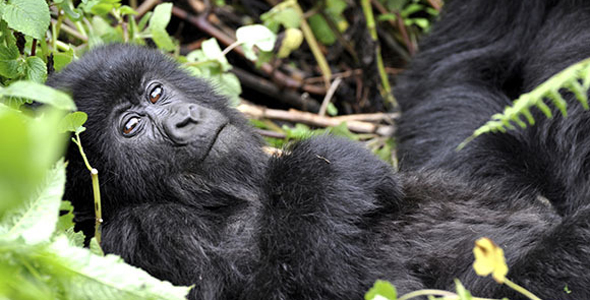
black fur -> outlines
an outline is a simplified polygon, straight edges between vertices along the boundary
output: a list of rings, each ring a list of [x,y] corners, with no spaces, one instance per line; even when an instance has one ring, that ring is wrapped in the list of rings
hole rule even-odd
[[[477,202],[492,208],[490,212],[476,212],[493,223],[504,219],[492,236],[505,248],[510,268],[509,277],[545,298],[588,299],[590,294],[588,271],[590,267],[590,181],[590,138],[590,116],[571,94],[563,94],[567,101],[569,117],[564,119],[555,108],[553,119],[548,119],[538,111],[533,112],[538,124],[531,128],[481,136],[459,152],[455,150],[458,144],[521,94],[529,91],[565,67],[590,56],[590,2],[571,0],[492,1],[480,0],[466,1],[457,0],[448,2],[440,22],[421,46],[421,53],[416,57],[408,71],[398,80],[396,95],[403,112],[397,136],[400,167],[405,172],[446,172],[456,179],[462,178],[472,185],[486,185],[497,200],[492,201],[477,197]],[[514,224],[508,218],[518,217],[524,223]],[[489,292],[493,285],[475,291]],[[478,284],[482,279],[468,279],[472,284]],[[565,285],[572,290],[572,294],[564,294]],[[439,279],[448,280],[451,274],[443,274]],[[544,202],[554,214],[541,207]],[[466,222],[459,213],[457,222]],[[457,242],[445,242],[449,247]],[[425,253],[433,259],[435,254]]]
[[[395,174],[391,168],[355,143],[329,137],[315,138],[292,145],[281,156],[267,157],[261,152],[261,142],[244,120],[204,83],[180,71],[174,63],[154,51],[131,46],[114,45],[98,48],[50,79],[48,84],[71,92],[81,110],[89,113],[88,130],[82,136],[87,154],[101,175],[105,211],[102,247],[108,252],[120,254],[125,260],[175,284],[195,284],[190,299],[360,299],[376,279],[391,280],[402,294],[420,288],[454,289],[453,278],[459,278],[476,296],[524,298],[490,279],[476,276],[471,267],[473,242],[484,235],[491,238],[505,249],[512,279],[545,299],[590,299],[590,210],[581,186],[577,186],[576,197],[557,197],[542,189],[554,189],[564,195],[573,192],[548,183],[561,179],[577,178],[585,168],[568,162],[587,153],[583,144],[566,159],[551,151],[584,140],[566,140],[552,131],[544,136],[530,131],[485,137],[458,154],[452,151],[464,137],[534,81],[527,73],[550,75],[518,61],[534,61],[514,40],[532,50],[532,40],[549,41],[530,33],[560,21],[552,12],[569,9],[576,15],[584,11],[571,8],[587,6],[582,2],[566,1],[556,4],[537,1],[483,1],[451,2],[449,10],[398,88],[405,115],[400,130],[402,161],[406,173]],[[67,198],[74,201],[79,216],[83,216],[84,203],[91,203],[90,181],[76,151],[69,151]],[[148,122],[136,136],[121,136],[121,114],[135,113]],[[160,82],[166,91],[163,102],[149,103],[145,96],[152,81]],[[557,121],[560,131],[583,129],[582,124],[565,125],[582,119],[581,114],[570,119],[544,122],[536,132]],[[179,139],[188,127],[194,139]],[[539,195],[548,197],[551,203],[536,200]],[[539,143],[552,143],[553,147],[539,148]],[[582,21],[566,28],[574,30]]]

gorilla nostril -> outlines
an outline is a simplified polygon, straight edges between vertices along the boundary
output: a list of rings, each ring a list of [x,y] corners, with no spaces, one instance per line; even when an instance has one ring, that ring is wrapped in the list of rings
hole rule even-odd
[[[181,128],[189,125],[190,124],[198,124],[200,121],[200,115],[198,105],[190,104],[185,106],[179,107],[176,113],[177,117],[176,128]]]

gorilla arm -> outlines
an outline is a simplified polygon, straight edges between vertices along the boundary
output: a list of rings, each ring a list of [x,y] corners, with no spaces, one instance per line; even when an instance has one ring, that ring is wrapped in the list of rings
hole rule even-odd
[[[258,222],[260,260],[250,283],[246,298],[254,296],[271,299],[360,299],[377,278],[382,278],[388,272],[388,278],[400,278],[396,283],[403,289],[409,286],[416,288],[421,286],[400,274],[406,274],[394,253],[384,254],[379,248],[377,229],[381,220],[390,219],[393,212],[398,210],[398,202],[402,196],[398,179],[391,168],[366,150],[349,141],[327,137],[320,137],[300,142],[284,152],[282,156],[271,159],[268,176],[264,188],[266,196]]]
[[[430,288],[454,290],[453,278],[458,278],[474,296],[493,298],[527,299],[520,294],[488,277],[477,276],[472,267],[474,241],[481,237],[487,237],[503,248],[509,270],[507,277],[543,299],[588,299],[590,295],[588,287],[590,280],[590,247],[586,242],[590,237],[590,207],[585,207],[577,213],[562,219],[551,206],[539,201],[530,205],[516,200],[512,206],[506,208],[501,202],[503,195],[496,190],[493,181],[483,185],[467,183],[455,175],[436,172],[402,174],[406,205],[406,209],[401,213],[397,223],[390,225],[403,234],[391,235],[386,243],[401,255],[408,258],[408,268]],[[566,286],[570,293],[565,292]]]
[[[213,299],[238,298],[244,269],[252,255],[248,240],[249,233],[246,224],[235,220],[231,223],[234,231],[240,231],[228,239],[224,223],[219,216],[204,214],[202,209],[174,203],[147,203],[135,206],[123,208],[111,218],[109,222],[104,224],[102,246],[106,253],[119,253],[127,263],[140,267],[156,277],[168,280],[177,285],[195,285],[191,292],[189,299]]]

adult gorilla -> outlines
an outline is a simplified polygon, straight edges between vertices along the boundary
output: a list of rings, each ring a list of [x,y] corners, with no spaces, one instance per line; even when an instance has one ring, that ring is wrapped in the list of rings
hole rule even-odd
[[[104,205],[103,248],[108,252],[120,254],[125,260],[175,284],[195,284],[190,299],[359,299],[377,278],[391,280],[401,293],[424,287],[453,289],[453,278],[458,277],[477,296],[523,298],[488,278],[477,277],[471,269],[473,241],[482,236],[488,236],[505,248],[511,278],[543,298],[589,299],[590,272],[590,210],[583,208],[563,218],[550,207],[525,195],[509,194],[497,189],[494,178],[486,184],[435,170],[400,174],[354,143],[328,137],[317,138],[294,144],[280,156],[266,157],[261,150],[262,143],[239,114],[226,106],[226,100],[218,96],[203,82],[188,75],[173,62],[155,51],[127,45],[111,45],[95,49],[49,80],[49,85],[71,92],[80,110],[89,113],[88,129],[83,136],[85,148],[93,166],[101,170]],[[91,183],[76,150],[69,151],[67,198],[73,200],[80,216],[91,201]],[[507,10],[518,4],[505,3]]]

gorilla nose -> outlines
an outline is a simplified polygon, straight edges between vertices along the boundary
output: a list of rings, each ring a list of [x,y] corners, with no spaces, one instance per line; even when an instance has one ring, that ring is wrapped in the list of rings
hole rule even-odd
[[[197,105],[191,104],[186,105],[182,105],[181,107],[177,107],[173,117],[176,128],[182,128],[190,125],[191,124],[198,124],[200,120],[201,116],[200,115],[200,111]]]
[[[162,121],[164,131],[169,138],[177,144],[182,145],[193,139],[198,138],[202,135],[202,131],[207,127],[204,118],[204,112],[203,108],[196,104],[186,103],[181,103],[168,108],[168,114],[162,115],[163,119]]]

